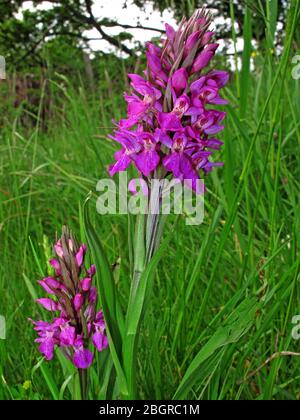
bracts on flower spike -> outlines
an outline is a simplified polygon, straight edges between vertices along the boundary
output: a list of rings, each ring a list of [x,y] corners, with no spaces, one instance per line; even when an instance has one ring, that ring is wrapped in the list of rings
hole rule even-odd
[[[70,361],[81,371],[90,367],[93,359],[92,345],[99,353],[109,345],[105,332],[105,323],[102,311],[97,311],[97,291],[93,281],[96,271],[94,264],[87,270],[85,266],[86,245],[78,245],[70,230],[64,226],[62,236],[54,247],[55,258],[49,262],[54,269],[54,275],[37,282],[49,296],[36,300],[43,308],[52,313],[52,322],[32,321],[38,334],[36,341],[39,345],[39,350],[48,361],[53,359],[55,347],[59,347]]]
[[[227,72],[213,69],[204,71],[210,64],[219,45],[211,40],[215,34],[210,31],[211,17],[205,10],[198,11],[188,20],[184,19],[177,30],[166,24],[166,35],[159,46],[149,43],[147,47],[147,68],[143,77],[136,74],[129,74],[132,90],[131,95],[125,94],[125,99],[128,104],[128,118],[119,122],[113,139],[121,145],[122,149],[115,155],[116,163],[109,168],[110,175],[126,170],[130,164],[134,164],[142,178],[149,180],[159,174],[164,179],[170,175],[181,180],[191,180],[193,187],[196,191],[196,181],[215,167],[223,164],[211,160],[213,152],[220,149],[222,142],[214,137],[224,129],[222,123],[227,114],[216,109],[215,106],[226,105],[227,101],[220,96],[220,91],[227,83],[230,77]]]

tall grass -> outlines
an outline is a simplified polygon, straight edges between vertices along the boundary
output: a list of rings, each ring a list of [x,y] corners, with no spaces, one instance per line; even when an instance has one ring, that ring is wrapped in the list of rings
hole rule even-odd
[[[279,57],[273,53],[271,46],[274,38],[275,2],[270,2],[265,13],[268,43],[255,59],[255,71],[250,71],[251,45],[251,1],[245,17],[245,44],[242,72],[234,74],[226,95],[231,103],[224,136],[225,146],[221,156],[226,165],[207,179],[206,213],[204,225],[197,227],[186,227],[184,217],[180,218],[155,273],[152,293],[148,297],[147,314],[142,326],[137,372],[138,398],[244,399],[299,399],[300,359],[285,352],[299,353],[299,344],[292,339],[292,317],[300,314],[299,295],[300,241],[299,190],[300,106],[297,91],[300,83],[292,79],[291,52],[294,31],[299,23],[299,5],[297,1],[289,17],[289,30],[284,51]],[[32,130],[23,130],[18,118],[2,127],[0,150],[1,198],[0,215],[1,254],[0,277],[0,314],[7,318],[7,339],[0,342],[0,399],[75,399],[78,388],[74,370],[60,358],[49,365],[42,361],[33,344],[34,337],[28,317],[39,318],[39,312],[32,299],[39,293],[35,281],[47,273],[52,243],[62,224],[67,222],[84,241],[83,214],[82,205],[91,190],[94,205],[96,180],[106,176],[106,167],[112,160],[114,147],[106,138],[112,117],[118,118],[124,110],[120,92],[110,80],[109,91],[91,97],[81,86],[74,88],[65,78],[55,85],[63,94],[47,132],[41,131],[39,114]],[[109,257],[108,263],[117,267],[113,281],[118,283],[118,300],[123,311],[127,307],[130,287],[127,240],[128,228],[126,216],[97,216],[96,211],[90,211],[91,222]],[[122,388],[122,372],[114,369],[110,355],[106,353],[98,356],[92,378],[90,398],[101,399],[117,396],[122,390],[113,388],[109,378],[112,371]],[[174,220],[170,218],[167,230],[171,231]]]

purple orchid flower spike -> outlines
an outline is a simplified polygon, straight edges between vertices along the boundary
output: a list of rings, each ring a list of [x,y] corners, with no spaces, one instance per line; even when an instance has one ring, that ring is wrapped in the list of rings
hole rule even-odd
[[[184,19],[177,30],[166,23],[166,35],[161,41],[161,46],[147,43],[147,68],[144,74],[146,78],[133,74],[129,75],[133,92],[125,95],[128,106],[128,118],[120,122],[113,139],[122,145],[122,150],[115,155],[116,163],[109,168],[110,176],[127,169],[130,164],[134,165],[146,182],[162,172],[165,178],[170,174],[184,181],[184,177],[190,177],[192,183],[221,164],[210,161],[214,151],[220,150],[222,142],[214,137],[224,129],[222,122],[227,114],[214,108],[229,103],[220,94],[220,90],[225,87],[229,80],[229,73],[212,68],[205,70],[211,64],[219,46],[213,39],[215,33],[210,30],[211,15],[204,10],[199,10],[188,20]]]
[[[209,29],[212,21],[211,15],[204,10],[197,10],[190,19],[183,19],[177,30],[166,24],[166,32],[158,46],[148,42],[146,54],[147,64],[142,76],[130,73],[131,91],[124,96],[127,104],[127,118],[117,122],[114,136],[109,136],[121,145],[121,150],[115,154],[115,163],[108,168],[111,176],[126,170],[131,165],[136,169],[137,175],[129,183],[129,191],[135,196],[144,194],[148,200],[147,213],[137,215],[137,223],[134,240],[134,259],[131,288],[132,304],[135,305],[136,288],[140,280],[141,271],[145,270],[158,249],[162,238],[164,224],[161,215],[164,205],[163,200],[165,191],[173,185],[186,186],[198,195],[203,195],[206,189],[199,180],[222,163],[213,161],[213,157],[223,144],[216,136],[224,129],[223,122],[226,115],[218,106],[226,105],[227,101],[221,96],[220,91],[228,82],[229,76],[226,72],[214,68],[212,62],[219,46],[213,39],[214,33]],[[101,351],[107,340],[103,333],[103,322],[100,313],[88,328],[95,330],[92,336],[93,344]],[[132,350],[130,348],[126,372],[133,372],[136,368]],[[130,396],[135,398],[135,386],[133,377],[130,373],[128,385]],[[90,292],[90,304],[93,304],[92,286]],[[92,313],[92,307],[88,305],[87,314]],[[134,334],[137,341],[138,328]]]
[[[91,344],[98,351],[102,351],[109,346],[105,331],[105,324],[103,313],[96,311],[97,297],[97,290],[92,284],[96,269],[94,265],[87,269],[85,267],[86,245],[79,246],[69,229],[64,227],[62,236],[54,247],[56,258],[50,262],[55,271],[54,276],[38,281],[39,285],[52,297],[38,299],[37,302],[45,309],[55,315],[51,323],[44,321],[31,321],[38,334],[36,341],[39,345],[39,350],[48,361],[53,359],[55,347],[61,348],[64,354],[73,362],[74,366],[80,370],[89,368],[93,361],[93,353],[90,348]]]

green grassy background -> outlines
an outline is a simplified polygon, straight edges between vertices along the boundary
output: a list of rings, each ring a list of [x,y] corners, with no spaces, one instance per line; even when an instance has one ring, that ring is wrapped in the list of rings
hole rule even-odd
[[[292,340],[292,317],[300,314],[299,292],[300,241],[299,185],[300,125],[299,81],[292,79],[291,49],[294,30],[288,34],[284,53],[274,54],[271,37],[269,46],[255,57],[255,71],[250,70],[251,42],[249,15],[245,16],[245,42],[242,71],[233,74],[225,95],[230,101],[224,137],[225,145],[219,157],[226,163],[207,179],[205,224],[195,227],[186,226],[184,216],[180,219],[157,271],[146,317],[142,327],[138,366],[138,390],[140,398],[172,398],[192,360],[215,333],[228,320],[239,304],[255,298],[255,312],[243,334],[237,338],[216,346],[203,362],[198,360],[199,369],[187,395],[193,399],[300,399],[300,357],[283,355],[279,352],[300,352],[299,342]],[[58,359],[45,366],[37,352],[32,327],[27,317],[40,318],[39,310],[31,297],[39,292],[35,282],[49,271],[47,261],[51,255],[51,245],[65,222],[83,239],[82,205],[89,191],[95,192],[97,180],[106,176],[106,167],[112,161],[115,147],[106,137],[112,127],[111,119],[124,116],[125,108],[120,89],[127,69],[125,64],[122,74],[115,80],[106,73],[100,92],[90,95],[80,82],[75,87],[63,77],[56,77],[56,81],[47,81],[40,95],[40,110],[44,102],[44,91],[53,89],[61,94],[46,131],[41,125],[40,114],[35,115],[33,129],[24,129],[20,120],[26,111],[21,106],[13,120],[7,109],[1,129],[0,146],[0,291],[0,314],[7,318],[7,339],[0,342],[0,399],[52,399],[57,387],[60,398],[70,399],[71,395]],[[95,213],[95,194],[89,211],[112,265],[120,259],[120,272],[116,279],[122,306],[126,308],[130,288],[126,216],[100,216]],[[240,312],[232,328],[242,324],[248,313]],[[92,398],[102,398],[99,384],[92,387]],[[295,12],[289,16],[291,29],[297,22]],[[172,228],[173,221],[171,217],[166,232]],[[104,357],[97,362],[109,363]],[[264,364],[273,355],[275,360]]]

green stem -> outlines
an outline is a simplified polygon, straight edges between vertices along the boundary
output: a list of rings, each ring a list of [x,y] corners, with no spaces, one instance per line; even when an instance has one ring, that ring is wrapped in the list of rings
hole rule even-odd
[[[78,369],[80,383],[81,399],[82,400],[87,400],[88,382],[87,374],[87,370],[83,369]]]
[[[150,210],[147,221],[146,242],[146,263],[150,262],[157,248],[158,248],[162,233],[162,224],[161,222],[162,218],[161,214],[162,200],[163,185],[162,183],[158,190],[151,191]],[[153,213],[150,212],[153,211]]]
[[[135,302],[137,292],[141,277],[145,268],[146,255],[145,232],[145,228],[146,218],[144,214],[140,214],[137,216],[134,242],[133,246],[134,250],[134,265],[132,281],[130,293],[129,304],[129,308],[133,307],[131,306],[132,302]],[[136,372],[137,368],[136,364],[137,360],[134,356],[134,348],[126,348],[125,351],[128,352],[130,356],[126,363],[125,369],[127,373],[126,376],[127,376],[129,395],[125,398],[131,400],[136,399]],[[138,331],[135,332],[138,334]],[[128,319],[128,313],[127,316]]]
[[[134,252],[134,267],[133,280],[132,289],[131,294],[132,292],[132,297],[135,295],[139,282],[141,276],[144,270],[145,266],[146,257],[145,234],[145,222],[146,216],[140,213],[137,217],[135,237]]]
[[[161,217],[160,213],[162,197],[162,187],[157,190],[151,191],[152,204],[148,216],[142,215],[137,216],[134,244],[134,266],[130,297],[129,309],[133,307],[137,298],[137,293],[140,283],[141,278],[147,266],[151,260],[158,246],[162,234],[164,222],[162,223],[165,219]],[[137,362],[136,352],[139,340],[140,327],[144,313],[144,307],[139,320],[137,328],[134,333],[134,337],[130,337],[127,348],[125,350],[129,355],[126,361],[126,366],[129,394],[127,399],[134,400],[137,396],[136,382]]]

